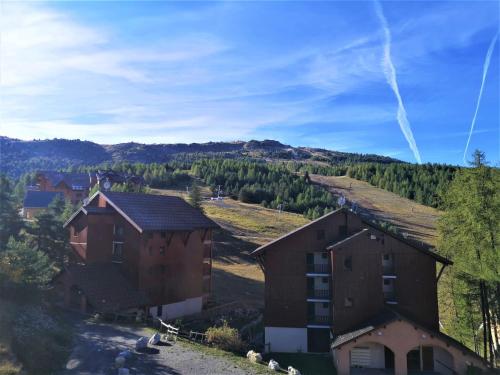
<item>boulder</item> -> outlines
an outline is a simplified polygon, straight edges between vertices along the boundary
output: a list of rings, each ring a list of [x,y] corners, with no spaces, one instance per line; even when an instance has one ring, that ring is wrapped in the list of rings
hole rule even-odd
[[[148,339],[145,337],[141,337],[136,341],[135,348],[137,350],[139,350],[147,348],[148,343]]]
[[[280,369],[279,363],[276,361],[272,359],[271,358],[268,364],[268,368],[275,371],[279,371]]]
[[[252,362],[257,363],[261,363],[262,361],[262,356],[261,354],[256,352],[252,350],[250,350],[247,354],[247,358]]]
[[[300,371],[291,366],[289,366],[287,370],[288,375],[301,375]]]
[[[149,340],[149,344],[153,345],[157,345],[160,342],[161,338],[160,334],[159,333],[155,333],[155,334],[151,336]]]

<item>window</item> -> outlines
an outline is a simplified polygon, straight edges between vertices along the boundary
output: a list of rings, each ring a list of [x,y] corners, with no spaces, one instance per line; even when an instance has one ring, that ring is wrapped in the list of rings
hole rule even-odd
[[[161,234],[161,238],[166,238],[166,231],[161,231],[160,234]]]
[[[344,263],[343,261],[344,267],[344,269],[347,270],[351,271],[352,269],[352,256],[348,256],[344,257]]]
[[[328,283],[329,282],[329,278],[327,277],[322,277],[322,283]]]
[[[165,274],[166,269],[165,265],[160,265],[160,272],[161,274]]]
[[[118,237],[119,237],[123,236],[124,230],[123,226],[114,224],[114,235]]]
[[[152,256],[153,254],[153,247],[151,246],[149,246],[148,252],[149,250],[149,255]]]
[[[321,255],[322,259],[327,259],[328,258],[328,254],[325,252],[324,251]]]
[[[160,255],[165,255],[165,246],[161,246],[159,250]]]
[[[321,229],[322,230],[317,230],[317,240],[321,240],[325,239],[325,230]]]
[[[385,284],[383,285],[391,285],[391,280],[389,279],[384,279],[383,283]]]
[[[329,308],[329,303],[327,302],[323,302],[322,307],[326,309]]]
[[[383,260],[385,261],[389,261],[390,259],[390,255],[388,254],[383,254]]]
[[[345,297],[344,306],[347,307],[352,307],[353,305],[353,299],[349,297]]]

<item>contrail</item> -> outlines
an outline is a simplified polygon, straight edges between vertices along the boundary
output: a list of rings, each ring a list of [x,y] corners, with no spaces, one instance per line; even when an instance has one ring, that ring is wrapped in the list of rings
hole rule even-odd
[[[467,163],[466,158],[467,153],[469,145],[475,124],[483,92],[486,77],[489,67],[492,54],[494,50],[495,45],[499,35],[499,33],[497,32],[491,42],[487,51],[483,67],[483,71],[482,80],[474,114],[471,125],[464,153],[463,158],[464,163]]]
[[[384,74],[388,83],[391,87],[398,101],[398,106],[397,119],[401,129],[418,163],[421,163],[421,157],[413,135],[404,105],[400,94],[396,76],[396,71],[391,58],[391,35],[386,18],[385,17],[381,6],[379,2],[376,0],[374,2],[376,13],[383,27],[385,38],[383,65]]]

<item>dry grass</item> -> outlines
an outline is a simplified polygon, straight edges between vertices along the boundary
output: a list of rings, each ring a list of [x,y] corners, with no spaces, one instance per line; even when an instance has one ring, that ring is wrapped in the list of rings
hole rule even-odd
[[[311,175],[311,179],[315,182],[326,186],[333,192],[338,194],[342,193],[349,201],[355,201],[361,206],[369,211],[381,219],[389,222],[403,232],[407,232],[412,238],[434,245],[436,240],[436,221],[440,214],[438,210],[401,197],[388,191],[373,186],[365,182],[354,179],[344,176],[339,177],[329,176]]]

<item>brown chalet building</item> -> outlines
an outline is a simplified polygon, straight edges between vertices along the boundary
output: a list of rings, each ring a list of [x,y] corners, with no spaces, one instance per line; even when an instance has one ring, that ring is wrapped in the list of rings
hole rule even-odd
[[[134,312],[144,310],[154,317],[169,319],[200,312],[211,292],[211,274],[212,230],[218,226],[179,197],[132,193],[98,192],[64,224],[69,230],[72,252],[69,263],[57,280],[64,291],[66,304],[88,311],[105,312]]]
[[[439,330],[437,283],[445,267],[452,263],[423,246],[382,230],[347,209],[339,209],[253,251],[265,273],[265,305],[264,318],[266,350],[272,352],[332,352],[338,375],[361,373],[359,368],[380,369],[386,373],[403,375],[413,371],[447,374],[465,374],[467,366],[471,364],[481,368],[486,367],[481,358]]]

